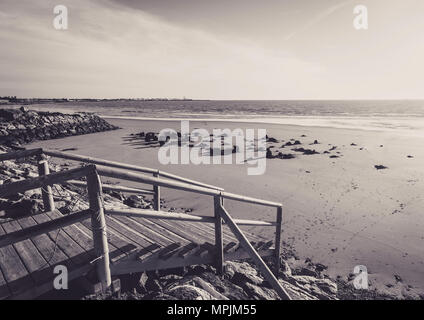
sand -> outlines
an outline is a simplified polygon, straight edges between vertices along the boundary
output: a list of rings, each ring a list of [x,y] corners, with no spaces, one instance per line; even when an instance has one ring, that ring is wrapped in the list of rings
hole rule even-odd
[[[424,156],[423,137],[392,131],[379,131],[287,125],[219,122],[209,121],[191,122],[191,128],[200,127],[210,130],[215,127],[228,128],[266,128],[269,136],[286,141],[292,138],[302,141],[302,147],[315,149],[321,153],[316,155],[299,155],[294,159],[268,159],[266,173],[260,176],[247,176],[247,165],[161,165],[157,158],[157,148],[144,148],[142,144],[131,144],[122,139],[130,134],[142,131],[158,131],[162,128],[179,128],[180,123],[173,121],[150,121],[115,119],[107,119],[110,123],[120,126],[121,130],[34,143],[27,147],[44,147],[54,149],[76,148],[76,153],[155,168],[222,187],[227,191],[284,203],[283,240],[303,258],[310,257],[313,261],[328,265],[328,274],[333,277],[338,276],[346,280],[356,265],[365,265],[369,271],[370,288],[398,294],[407,294],[409,286],[424,289],[424,215],[422,211],[424,204],[424,168],[422,160]],[[212,198],[190,193],[166,189],[161,192],[169,207],[194,209],[193,214],[212,215]],[[225,205],[232,216],[249,219],[275,220],[275,210],[255,205],[240,204],[234,201],[226,201]],[[253,232],[270,237],[275,232],[273,228],[248,228]],[[387,169],[377,170],[374,165],[385,165]],[[321,152],[337,146],[329,155]],[[318,139],[319,145],[308,145]],[[283,153],[295,153],[288,148]],[[329,158],[337,154],[340,158]]]

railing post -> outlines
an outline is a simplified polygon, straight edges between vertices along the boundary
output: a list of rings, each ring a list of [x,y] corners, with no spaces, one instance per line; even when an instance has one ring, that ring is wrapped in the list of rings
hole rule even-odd
[[[96,259],[96,263],[97,273],[99,280],[102,284],[103,290],[105,290],[111,286],[111,276],[109,262],[109,254],[106,230],[106,225],[102,202],[102,190],[100,178],[96,171],[95,171],[87,175],[87,185],[90,209],[92,210],[91,220],[94,246],[94,251]]]
[[[277,208],[276,226],[275,243],[275,268],[274,272],[276,277],[278,278],[280,267],[281,244],[282,221],[282,206],[278,207]]]
[[[259,268],[264,277],[268,282],[274,289],[282,299],[286,299],[291,300],[291,299],[287,292],[265,263],[259,254],[254,248],[238,226],[223,206],[220,206],[220,213],[222,218],[226,224],[230,229],[236,237],[242,246],[245,250],[250,256]]]
[[[51,186],[44,186],[41,190],[44,207],[46,212],[51,211],[53,211],[55,208],[54,200]],[[38,170],[39,176],[42,176],[47,175],[50,173],[48,161],[46,156],[42,153],[41,153],[37,156],[38,166]]]
[[[160,186],[154,185],[153,188],[154,195],[153,198],[153,206],[154,210],[159,211],[160,209]],[[154,177],[158,178],[159,176],[159,169],[158,172],[153,174]]]
[[[222,222],[222,218],[220,212],[220,208],[222,204],[223,206],[223,199],[220,195],[218,196],[214,196],[214,205],[215,227],[215,231],[216,261],[216,265],[217,273],[219,274],[223,274],[223,264],[224,260],[223,253],[223,245]]]

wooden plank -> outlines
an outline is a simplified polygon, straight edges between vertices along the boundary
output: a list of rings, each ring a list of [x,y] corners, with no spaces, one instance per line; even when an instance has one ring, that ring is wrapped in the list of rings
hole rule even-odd
[[[29,157],[37,155],[41,153],[42,151],[41,147],[36,149],[22,150],[18,151],[14,151],[2,154],[0,154],[0,161],[2,161]]]
[[[167,243],[178,242],[184,243],[188,241],[186,239],[181,237],[167,229],[158,224],[156,219],[154,220],[147,219],[141,218],[136,218],[133,217],[128,219],[135,220],[137,224],[142,225],[151,230],[155,230],[155,232],[159,234],[163,237],[167,239]]]
[[[53,282],[48,282],[39,286],[35,286],[30,288],[11,297],[10,299],[17,300],[27,300],[32,299],[41,295],[53,289]],[[92,266],[88,264],[79,267],[68,272],[68,280],[69,282],[80,277],[89,272]]]
[[[280,260],[281,251],[281,247],[282,217],[282,208],[281,206],[277,208],[277,219],[276,224],[277,224],[276,228],[275,241],[275,268],[274,272],[277,277],[278,277],[281,263]]]
[[[110,259],[113,264],[121,259],[126,257],[136,250],[138,246],[134,245],[129,239],[128,241],[122,238],[114,229],[107,225],[107,235],[109,244],[114,247],[120,250],[118,251],[114,251],[110,252]],[[88,219],[84,220],[76,225],[78,227],[88,234],[92,234],[91,227],[91,223]]]
[[[4,197],[22,192],[29,190],[36,189],[43,187],[47,185],[59,184],[67,180],[79,178],[86,175],[95,170],[95,166],[86,166],[84,167],[76,168],[65,171],[51,173],[47,175],[34,178],[29,178],[3,185],[0,185],[0,197]]]
[[[62,229],[68,236],[82,247],[91,257],[92,258],[94,258],[93,245],[93,239],[86,234],[84,233],[73,225],[68,225],[70,226],[63,227]],[[54,212],[47,212],[46,215],[53,221],[64,216],[59,211],[55,210]]]
[[[211,224],[205,223],[198,223],[194,222],[184,221],[184,224],[188,225],[191,228],[199,231],[203,233],[207,233],[211,235],[212,238],[214,234],[214,229]],[[238,242],[237,238],[236,238],[226,225],[224,223],[223,227],[223,231],[224,243],[230,242],[233,241]],[[251,233],[245,233],[249,240],[250,238],[251,240],[260,241],[264,239],[255,235]]]
[[[265,278],[270,284],[282,299],[292,300],[288,294],[271,271],[269,269],[256,250],[252,246],[246,237],[235,223],[224,207],[221,204],[220,209],[220,213],[222,217],[233,232],[237,237],[240,243],[254,261],[257,264]]]
[[[191,242],[192,243],[190,243],[186,245],[178,252],[178,256],[184,258],[192,254],[198,249],[199,245],[196,244]]]
[[[140,218],[159,219],[173,220],[184,221],[188,221],[208,223],[215,223],[215,218],[207,216],[198,216],[182,213],[175,212],[173,213],[144,209],[137,209],[131,208],[129,209],[115,208],[108,206],[105,210],[105,214],[112,216],[123,216]],[[241,226],[274,226],[277,224],[274,222],[260,221],[256,220],[238,219],[234,219],[235,223]]]
[[[0,299],[4,299],[7,298],[11,294],[6,281],[0,268]]]
[[[106,221],[107,225],[115,230],[118,234],[122,235],[133,243],[142,248],[145,248],[150,246],[153,242],[143,237],[138,233],[121,222],[111,217],[106,217]]]
[[[197,228],[192,228],[183,221],[165,221],[165,223],[167,223],[175,228],[176,227],[184,231],[189,235],[193,235],[191,236],[196,237],[202,242],[214,242],[215,236],[215,231],[211,234],[206,233],[202,230],[196,229]]]
[[[47,234],[41,234],[30,239],[33,243],[40,253],[53,269],[55,265],[65,265],[70,271],[72,268],[72,261],[66,255],[55,243]],[[17,220],[22,228],[28,228],[37,224],[33,217],[25,217]]]
[[[28,272],[12,245],[8,245],[0,248],[0,268],[11,292],[13,294],[17,293],[22,290],[25,290],[33,286],[34,286],[34,282],[28,273]],[[2,227],[0,225],[0,235],[4,235],[5,233]]]
[[[171,213],[160,211],[151,210],[143,209],[116,209],[107,207],[105,211],[107,215],[116,216],[123,216],[139,218],[159,219],[176,220],[186,221],[207,222],[214,223],[214,217],[207,217],[197,216],[181,213]]]
[[[157,228],[149,228],[144,225],[141,223],[139,223],[139,221],[144,219],[132,219],[125,217],[115,217],[115,219],[124,224],[128,227],[132,229],[143,236],[151,240],[151,242],[157,243],[163,246],[166,246],[174,242],[163,236],[155,229]]]
[[[12,244],[32,278],[37,285],[44,282],[49,281],[52,277],[53,273],[48,263],[40,253],[31,240],[28,239],[23,241]],[[23,229],[16,220],[1,224],[6,234],[14,232]]]
[[[56,243],[57,246],[65,253],[68,258],[72,259],[73,263],[78,267],[79,267],[85,264],[89,264],[91,258],[83,248],[71,238],[63,231],[63,230],[59,229],[55,231],[51,231],[47,233],[51,240]],[[36,215],[32,218],[39,224],[53,221],[46,215]]]
[[[83,224],[80,223],[64,228],[65,232],[76,242],[82,246],[88,253],[94,257],[93,245],[93,241],[91,236],[92,232],[89,228],[86,228]],[[123,241],[122,249],[109,242],[109,236],[108,241],[110,245],[110,250],[109,255],[113,263],[127,256],[128,249],[129,243]],[[64,216],[58,211],[53,211],[55,212],[49,213],[49,217],[52,219],[57,218]],[[137,247],[133,246],[131,247],[134,249]]]
[[[237,242],[231,242],[227,244],[224,248],[224,253],[229,253],[234,252],[238,249],[239,245],[239,243]]]
[[[211,238],[208,237],[204,235],[199,235],[198,233],[190,231],[187,227],[182,225],[177,221],[173,221],[161,220],[158,219],[154,222],[176,234],[180,237],[184,239],[189,242],[193,242],[197,244],[201,244],[205,242],[206,241],[211,241]]]
[[[186,225],[191,229],[197,230],[197,231],[208,234],[208,237],[213,238],[214,236],[214,229],[212,226],[212,224],[200,223],[185,221],[184,224]],[[228,232],[228,228],[227,227],[226,229],[224,224],[223,231],[223,238],[225,243],[233,241],[237,241],[236,237],[230,232]]]
[[[223,267],[224,269],[223,263],[224,255],[223,248],[224,244],[223,242],[222,219],[219,212],[223,199],[219,196],[215,196],[214,199],[214,215],[216,220],[215,223],[215,244],[216,260],[216,264],[215,266],[218,274],[223,274]]]
[[[41,188],[42,197],[45,211],[51,211],[55,209],[55,206],[51,186],[48,185]],[[44,176],[50,174],[50,171],[48,161],[45,155],[41,153],[37,156],[38,164],[38,170],[39,176]]]
[[[162,248],[160,245],[153,243],[155,244],[151,244],[149,247],[141,249],[137,254],[136,258],[140,261],[145,261],[146,259],[153,258],[151,257],[162,250]]]
[[[213,253],[215,249],[214,245],[208,242],[204,242],[206,243],[201,244],[198,250],[199,251],[196,251],[195,255],[202,257],[204,257],[209,254],[210,256],[211,252],[215,259],[216,258],[214,254]]]
[[[74,223],[83,219],[88,215],[91,214],[91,210],[84,210],[79,212],[70,214],[54,221],[47,219],[44,224],[40,224],[5,235],[0,236],[0,246],[6,246],[26,239],[64,227]]]
[[[106,230],[106,224],[103,206],[103,196],[100,178],[96,170],[95,171],[87,175],[87,189],[89,201],[89,206],[92,211],[91,220],[93,233],[94,253],[96,257],[96,267],[98,280],[102,283],[103,290],[106,291],[111,286],[112,280],[111,281],[110,266],[109,251]]]
[[[153,188],[153,194],[154,192],[153,199],[153,206],[154,210],[159,211],[160,209],[160,186],[156,185],[154,185]],[[159,170],[158,172],[153,174],[153,175],[155,178],[159,178]]]
[[[154,195],[153,191],[144,189],[125,187],[127,186],[114,185],[102,184],[102,189],[108,191],[114,191],[126,193],[137,194],[145,194]],[[83,181],[73,180],[69,180],[64,184],[68,184],[77,186],[86,187],[87,183]]]
[[[3,299],[7,297],[11,294],[8,286],[7,285],[6,279],[4,277],[3,273],[1,269],[1,264],[0,266],[0,299]],[[1,251],[1,247],[0,249]]]
[[[181,248],[181,244],[179,243],[171,243],[171,244],[165,247],[159,252],[158,257],[163,260],[165,260],[169,258],[174,254]]]

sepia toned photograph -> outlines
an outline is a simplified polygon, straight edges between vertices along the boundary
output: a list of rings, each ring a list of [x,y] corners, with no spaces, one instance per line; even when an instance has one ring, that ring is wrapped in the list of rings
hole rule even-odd
[[[424,300],[424,87],[424,2],[420,0],[88,0],[0,0],[0,300],[130,300],[156,310],[165,317],[263,316],[266,309],[285,306],[279,300]]]

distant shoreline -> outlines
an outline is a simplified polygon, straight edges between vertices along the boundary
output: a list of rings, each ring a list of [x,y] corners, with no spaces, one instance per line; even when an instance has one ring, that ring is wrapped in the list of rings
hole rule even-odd
[[[278,125],[301,127],[320,128],[327,128],[353,130],[368,131],[385,131],[410,135],[421,135],[420,130],[424,128],[424,123],[423,119],[414,119],[415,123],[407,128],[406,123],[410,124],[412,120],[410,117],[398,118],[394,118],[390,124],[387,118],[377,117],[322,117],[300,116],[275,117],[235,118],[191,118],[189,114],[185,117],[166,118],[164,117],[141,117],[102,115],[98,115],[104,119],[114,119],[140,121],[164,121],[175,122],[187,120],[191,122],[216,122],[239,123]]]

